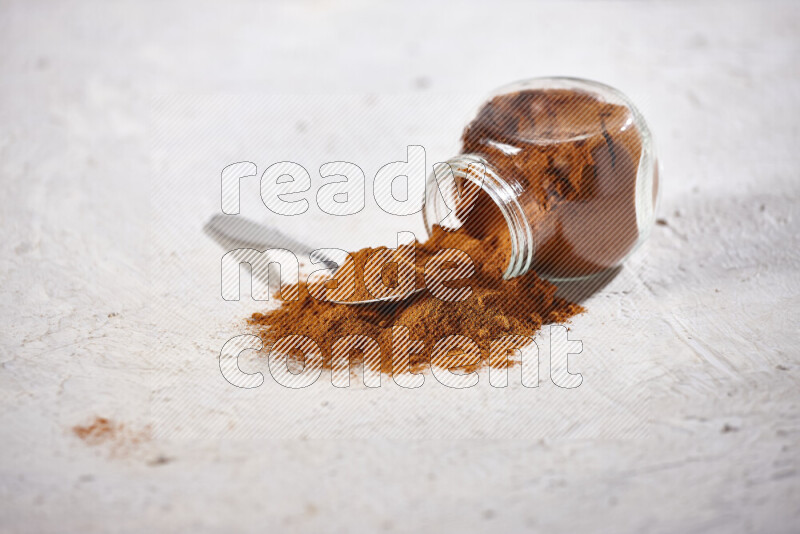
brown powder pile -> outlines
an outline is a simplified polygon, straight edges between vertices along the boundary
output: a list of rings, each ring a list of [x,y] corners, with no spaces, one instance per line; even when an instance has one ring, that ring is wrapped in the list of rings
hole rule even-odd
[[[408,327],[411,339],[424,342],[424,349],[411,357],[409,371],[417,372],[430,363],[449,368],[474,369],[488,362],[489,341],[505,336],[515,335],[534,336],[543,324],[563,322],[583,309],[555,296],[556,286],[540,279],[534,272],[508,281],[502,281],[502,273],[507,264],[507,253],[499,246],[498,238],[476,239],[463,232],[450,232],[436,226],[430,240],[415,246],[416,280],[417,287],[424,287],[424,266],[439,250],[458,249],[468,254],[474,263],[476,271],[472,277],[445,283],[446,287],[457,289],[471,286],[472,294],[464,300],[454,302],[437,299],[427,288],[403,301],[353,305],[324,302],[311,297],[307,284],[299,284],[299,300],[282,302],[280,307],[265,314],[254,313],[249,322],[256,327],[268,348],[283,336],[298,335],[307,336],[318,344],[324,356],[323,368],[333,368],[332,345],[338,338],[348,335],[365,335],[377,341],[380,347],[381,359],[372,364],[387,374],[392,372],[392,326]],[[458,351],[450,352],[448,361],[430,361],[431,351],[437,341],[449,335],[467,336],[477,343],[483,353],[480,360]],[[356,295],[362,298],[368,295],[363,287],[364,264],[377,249],[365,249],[352,254],[357,285]],[[383,282],[397,284],[396,268],[393,276],[382,273]],[[288,357],[302,363],[303,355],[299,352],[291,352]],[[354,361],[362,361],[362,355],[355,350]]]

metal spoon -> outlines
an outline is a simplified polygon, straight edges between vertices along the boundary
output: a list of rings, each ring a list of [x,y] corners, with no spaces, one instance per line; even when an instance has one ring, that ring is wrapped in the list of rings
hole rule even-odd
[[[313,248],[297,241],[274,228],[260,224],[240,216],[229,216],[216,214],[204,226],[204,231],[226,250],[251,249],[262,251],[270,249],[286,249],[297,255],[310,257],[314,263],[321,263],[330,269],[336,269],[332,272],[333,276],[341,266],[337,261],[318,252]],[[419,293],[423,288],[418,288],[413,291],[401,296],[388,297],[356,301],[343,301],[329,300],[328,302],[339,304],[356,305],[373,304],[383,302],[395,302],[406,299],[412,295]]]

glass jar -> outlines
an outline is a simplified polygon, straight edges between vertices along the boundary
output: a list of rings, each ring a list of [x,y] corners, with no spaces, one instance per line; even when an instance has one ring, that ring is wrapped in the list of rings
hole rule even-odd
[[[449,229],[463,229],[475,238],[492,239],[508,250],[508,265],[503,278],[517,277],[534,268],[540,276],[552,280],[574,280],[592,276],[621,264],[647,237],[654,223],[658,189],[658,171],[652,136],[642,116],[626,96],[605,84],[574,78],[537,78],[504,86],[491,95],[464,130],[462,153],[447,161],[455,187],[442,187],[442,166],[428,177],[423,215],[429,235],[437,224]],[[463,195],[465,185],[476,189],[476,195]]]

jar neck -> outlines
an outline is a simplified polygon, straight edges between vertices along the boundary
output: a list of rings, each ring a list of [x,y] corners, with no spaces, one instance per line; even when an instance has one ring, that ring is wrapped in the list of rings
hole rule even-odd
[[[434,225],[439,225],[455,230],[464,222],[458,220],[455,213],[456,204],[453,197],[457,190],[455,183],[469,182],[481,188],[495,204],[504,218],[509,233],[511,248],[508,266],[504,274],[505,280],[522,275],[530,269],[533,263],[534,248],[533,231],[519,201],[519,194],[482,155],[475,153],[459,155],[446,161],[446,165],[437,164],[428,178],[423,216],[425,226],[430,236]],[[452,175],[447,170],[448,165]]]

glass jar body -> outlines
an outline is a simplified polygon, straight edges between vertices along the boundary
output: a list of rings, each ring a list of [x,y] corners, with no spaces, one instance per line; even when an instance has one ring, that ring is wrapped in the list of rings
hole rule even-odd
[[[428,179],[424,217],[429,233],[435,224],[464,230],[474,237],[494,240],[496,246],[507,247],[509,260],[504,276],[509,279],[534,269],[543,277],[553,280],[573,280],[593,276],[621,264],[647,237],[654,223],[658,189],[658,171],[652,136],[641,114],[626,96],[611,87],[591,81],[569,78],[538,78],[505,86],[493,93],[464,131],[462,153],[448,161],[454,187],[442,187],[442,173],[434,172]],[[465,201],[465,184],[479,189]]]

